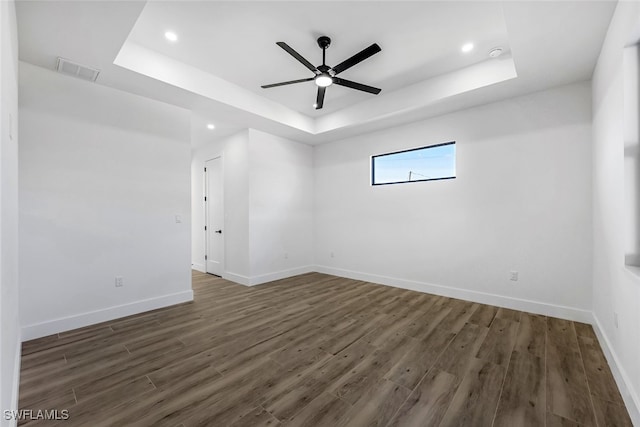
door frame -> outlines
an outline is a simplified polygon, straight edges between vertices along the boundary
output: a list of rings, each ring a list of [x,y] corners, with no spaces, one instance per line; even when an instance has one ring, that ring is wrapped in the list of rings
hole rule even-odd
[[[205,273],[209,273],[207,270],[207,258],[209,251],[209,233],[214,231],[212,227],[208,224],[209,218],[208,212],[209,206],[209,186],[206,168],[207,162],[218,159],[220,160],[220,166],[221,186],[220,190],[222,209],[222,228],[223,232],[221,236],[220,265],[221,266],[220,277],[224,277],[226,272],[225,267],[225,255],[226,223],[226,214],[224,206],[224,181],[225,177],[224,172],[224,167],[223,154],[219,154],[204,161],[202,170],[203,172],[203,196],[204,230],[204,266]]]

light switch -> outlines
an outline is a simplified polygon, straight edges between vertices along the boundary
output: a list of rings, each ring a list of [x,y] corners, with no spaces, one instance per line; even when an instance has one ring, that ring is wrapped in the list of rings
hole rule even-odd
[[[175,222],[178,223],[182,223],[182,216],[180,215],[175,215]]]

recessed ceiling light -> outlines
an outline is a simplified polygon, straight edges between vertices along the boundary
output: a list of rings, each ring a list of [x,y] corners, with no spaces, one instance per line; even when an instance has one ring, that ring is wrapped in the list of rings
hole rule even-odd
[[[210,130],[211,130],[215,129],[215,125],[210,123],[211,124],[207,124],[207,128]]]
[[[488,54],[490,58],[496,58],[500,56],[503,52],[503,48],[499,47],[497,47],[492,49],[491,49]]]
[[[173,42],[177,41],[177,38],[178,40],[177,34],[171,31],[167,31],[166,33],[165,31],[165,38],[170,41]]]
[[[461,48],[462,52],[467,53],[473,50],[474,48],[474,44],[472,43],[465,43]]]

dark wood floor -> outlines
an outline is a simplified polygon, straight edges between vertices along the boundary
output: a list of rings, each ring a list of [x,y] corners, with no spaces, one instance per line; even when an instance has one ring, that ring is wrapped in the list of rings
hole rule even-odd
[[[208,275],[193,273],[194,302],[23,343],[20,407],[26,409],[69,409],[70,419],[57,424],[65,426],[275,426],[280,424],[308,426],[631,426],[625,407],[593,331],[589,325],[314,273],[249,288]],[[53,422],[31,421],[27,425],[57,425]]]

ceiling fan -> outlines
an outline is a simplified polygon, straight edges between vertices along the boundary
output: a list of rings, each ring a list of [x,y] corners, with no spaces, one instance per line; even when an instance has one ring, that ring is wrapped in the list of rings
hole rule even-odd
[[[314,81],[318,88],[315,109],[321,109],[323,105],[326,89],[330,85],[334,84],[370,93],[376,95],[380,93],[381,89],[348,80],[336,77],[340,73],[348,69],[381,51],[381,48],[375,43],[337,65],[332,67],[325,64],[326,49],[330,46],[331,40],[328,36],[322,36],[317,39],[318,46],[322,49],[322,65],[315,67],[307,60],[292,48],[284,42],[277,42],[277,44],[316,75],[313,77],[283,82],[260,86],[263,88],[271,88],[286,85]]]

